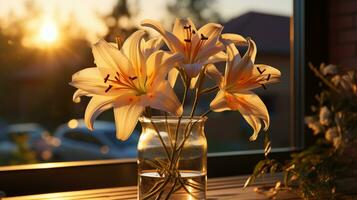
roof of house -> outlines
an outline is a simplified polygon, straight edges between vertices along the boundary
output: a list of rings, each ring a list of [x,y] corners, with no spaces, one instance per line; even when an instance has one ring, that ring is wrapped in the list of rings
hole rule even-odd
[[[274,15],[262,13],[253,12],[249,12],[238,17],[232,19],[224,24],[224,28],[223,32],[228,33],[236,33],[241,35],[245,37],[251,37],[255,41],[260,52],[278,54],[289,54],[290,48],[289,36],[290,30],[290,18],[285,16]]]

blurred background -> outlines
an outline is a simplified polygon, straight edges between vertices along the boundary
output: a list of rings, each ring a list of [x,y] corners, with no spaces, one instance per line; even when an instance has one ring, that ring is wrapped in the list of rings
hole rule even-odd
[[[136,156],[136,144],[141,130],[139,125],[128,141],[124,142],[116,141],[112,110],[108,111],[100,116],[95,125],[94,135],[86,129],[81,119],[89,99],[83,99],[79,105],[72,102],[72,95],[75,89],[68,85],[72,74],[83,68],[95,66],[91,51],[91,45],[101,38],[111,41],[118,35],[126,37],[139,28],[140,21],[146,18],[160,20],[170,31],[175,17],[190,17],[198,28],[209,21],[223,24],[224,32],[237,33],[256,41],[258,48],[257,63],[264,63],[278,68],[282,73],[282,79],[279,84],[269,85],[266,90],[259,87],[256,91],[266,104],[270,113],[271,121],[269,132],[273,148],[288,148],[292,146],[292,138],[290,128],[291,103],[290,94],[290,84],[291,42],[290,37],[293,0],[249,0],[191,0],[175,1],[153,0],[145,4],[143,0],[108,0],[104,2],[97,0],[57,0],[0,0],[0,165],[10,165],[49,162],[103,159],[131,158]],[[210,153],[262,149],[263,136],[256,142],[248,142],[252,130],[238,112],[225,112],[211,114],[205,128]],[[213,96],[208,96],[200,102],[198,113],[206,111]],[[183,92],[176,87],[178,95]],[[150,30],[150,34],[156,34]]]

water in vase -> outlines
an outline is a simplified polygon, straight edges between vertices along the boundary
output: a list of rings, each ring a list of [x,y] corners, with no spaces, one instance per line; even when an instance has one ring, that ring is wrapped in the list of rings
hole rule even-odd
[[[189,171],[181,170],[180,175],[170,178],[161,175],[156,171],[147,171],[143,173],[139,174],[139,189],[140,187],[139,198],[141,200],[157,200],[161,199],[180,200],[202,200],[206,199],[206,175],[196,171]]]

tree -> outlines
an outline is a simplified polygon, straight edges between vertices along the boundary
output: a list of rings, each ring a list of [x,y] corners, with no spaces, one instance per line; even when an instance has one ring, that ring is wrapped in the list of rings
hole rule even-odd
[[[218,12],[216,12],[212,6],[214,4],[215,0],[176,0],[173,4],[169,4],[167,8],[170,13],[175,17],[190,17],[197,25],[201,26],[209,21],[216,22],[220,22],[221,18]]]
[[[118,0],[118,3],[114,6],[112,11],[109,15],[104,18],[104,20],[107,24],[108,28],[108,32],[105,38],[108,41],[115,41],[117,36],[120,36],[123,41],[126,38],[137,29],[134,25],[133,20],[133,18],[136,14],[137,8],[130,9],[127,0]]]

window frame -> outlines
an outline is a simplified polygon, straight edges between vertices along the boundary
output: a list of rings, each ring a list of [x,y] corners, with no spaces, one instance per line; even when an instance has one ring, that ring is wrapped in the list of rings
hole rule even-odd
[[[8,196],[22,195],[68,191],[121,186],[136,185],[137,179],[137,168],[136,159],[119,159],[117,160],[104,160],[82,161],[37,164],[0,167],[0,189],[6,192]],[[305,59],[311,59],[311,57],[305,53],[305,36],[312,32],[311,28],[306,35],[305,28],[305,16],[314,17],[312,9],[307,8],[313,4],[304,0],[293,0],[293,36],[292,40],[291,79],[291,132],[292,142],[289,148],[281,148],[273,149],[270,157],[282,161],[289,158],[290,153],[304,148],[306,139],[304,138],[305,132],[304,118],[305,110]],[[259,160],[264,159],[264,155],[262,150],[245,151],[214,153],[208,154],[208,177],[230,176],[251,173],[254,166]],[[323,8],[327,8],[327,4],[322,0],[318,0],[319,5],[324,5]],[[320,36],[316,34],[308,37],[318,38]]]

